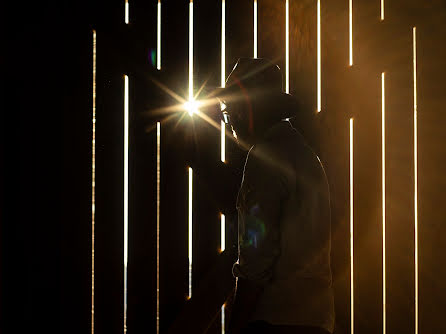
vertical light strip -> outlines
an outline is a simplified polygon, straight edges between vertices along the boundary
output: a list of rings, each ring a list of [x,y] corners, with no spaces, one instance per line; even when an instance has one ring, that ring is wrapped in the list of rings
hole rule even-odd
[[[94,259],[95,243],[94,245],[95,237],[95,139],[96,107],[96,32],[97,31],[93,30],[93,79],[92,96],[93,94],[92,103],[92,205],[91,209],[92,217],[91,223],[92,233],[92,257],[91,268],[92,272],[91,281],[91,334],[94,334],[94,271],[95,265]]]
[[[221,244],[220,246],[221,252],[225,251],[225,215],[223,214],[221,214]],[[222,329],[221,333],[224,334],[225,332],[225,304],[223,304],[221,308],[221,329]]]
[[[128,24],[129,22],[129,4],[128,0],[125,0],[125,23]]]
[[[225,87],[225,36],[225,0],[222,0],[222,11],[221,16],[222,14],[221,21],[222,19],[221,26],[221,87]]]
[[[257,58],[257,0],[254,0],[254,36],[254,58]]]
[[[129,88],[128,77],[126,74],[124,77],[125,81],[124,94],[124,218],[123,216],[124,224],[124,333],[128,332],[127,331],[127,276],[128,254],[128,156],[129,126],[129,96],[128,98]]]
[[[414,134],[414,217],[415,239],[415,307],[415,334],[418,334],[418,164],[417,141],[417,60],[416,37],[416,27],[413,27],[413,100]]]
[[[193,0],[190,0],[189,7],[189,101],[193,101]]]
[[[162,1],[158,0],[157,7],[157,70],[161,70],[161,2]]]
[[[189,167],[189,187],[188,210],[188,248],[189,270],[189,292],[188,297],[191,298],[192,296],[192,239],[192,234],[193,210],[192,206],[193,186],[193,171],[191,167]]]
[[[159,253],[160,240],[159,235],[160,237],[160,171],[160,139],[161,135],[160,122],[157,122],[157,238],[157,281],[156,292],[157,296],[156,325],[156,333],[159,334],[159,303],[160,299],[159,290],[159,265],[160,261],[159,259],[160,251]]]
[[[353,40],[352,29],[353,31],[352,22],[353,12],[352,4],[353,0],[349,0],[349,66],[353,66]]]
[[[285,92],[288,93],[289,93],[289,0],[286,0],[286,24],[285,22],[286,28],[286,34],[285,38],[286,42],[286,83]]]
[[[225,163],[225,122],[223,121],[221,121],[221,162]]]
[[[383,252],[383,256],[382,260],[383,266],[382,270],[383,280],[383,334],[387,333],[386,332],[386,195],[385,172],[385,166],[386,168],[385,159],[385,74],[383,71],[381,76],[382,86],[382,232]]]
[[[381,0],[381,14],[380,18],[382,22],[384,19],[384,4],[385,4],[384,0]]]
[[[320,1],[322,0],[317,0],[317,111],[320,112],[321,110],[321,16],[321,5]]]
[[[354,219],[354,198],[353,193],[354,189],[353,184],[354,179],[353,176],[353,140],[354,130],[353,128],[354,122],[353,118],[350,118],[350,276],[351,284],[350,288],[351,296],[350,295],[351,303],[351,334],[355,333],[354,332],[354,261],[354,243],[353,245],[354,239],[354,223],[353,225]]]

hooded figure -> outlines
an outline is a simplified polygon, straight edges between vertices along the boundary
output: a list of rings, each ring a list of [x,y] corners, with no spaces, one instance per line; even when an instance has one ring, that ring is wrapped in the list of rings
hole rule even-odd
[[[332,333],[334,328],[334,307],[330,261],[330,199],[328,183],[323,167],[318,157],[302,135],[293,126],[289,119],[302,112],[292,95],[282,93],[282,76],[278,66],[265,59],[240,58],[227,79],[226,85],[217,96],[225,106],[224,115],[232,127],[239,144],[248,149],[241,186],[237,198],[238,222],[238,259],[233,268],[233,274],[237,279],[236,295],[229,323],[229,333]]]

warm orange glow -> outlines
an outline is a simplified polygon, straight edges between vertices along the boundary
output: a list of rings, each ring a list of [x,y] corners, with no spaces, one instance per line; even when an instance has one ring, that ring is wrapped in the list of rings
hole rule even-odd
[[[320,112],[321,110],[321,0],[318,0],[317,3],[317,111]]]
[[[91,223],[92,231],[92,261],[91,266],[92,270],[91,283],[91,333],[94,334],[94,272],[95,266],[94,257],[95,243],[94,245],[95,237],[95,135],[96,113],[96,31],[93,29],[93,69],[92,106],[92,205],[91,209],[92,217]]]
[[[285,92],[288,93],[289,93],[289,0],[286,0],[286,24],[285,22],[286,28],[286,34],[285,38],[286,42],[286,52],[285,50],[286,56],[286,83]]]
[[[413,107],[414,129],[414,217],[415,239],[415,334],[418,334],[418,266],[418,165],[417,142],[417,60],[416,37],[416,27],[413,27]]]
[[[383,334],[387,333],[386,332],[386,200],[385,167],[386,167],[385,160],[385,73],[383,72],[381,76],[382,86],[382,231],[383,253],[382,257],[383,263],[382,273],[383,277]]]
[[[160,233],[160,171],[160,139],[161,135],[160,122],[157,122],[157,284],[156,290],[157,298],[156,323],[156,333],[159,334],[159,295],[159,254],[160,256],[159,248],[160,244],[159,239]]]
[[[352,31],[352,18],[353,14],[352,1],[354,0],[349,0],[349,66],[352,66],[353,64],[353,43],[352,38],[353,40]]]
[[[353,118],[350,118],[350,265],[351,293],[351,334],[355,333],[354,332],[354,261],[353,263],[354,257],[353,251],[354,249],[354,223],[353,225],[354,219],[354,209],[353,202],[354,198],[353,193],[353,179],[354,181],[353,174],[353,131],[354,131],[353,127],[354,123],[353,122]]]
[[[257,58],[257,0],[254,0],[254,28],[253,26],[254,32],[254,58]]]

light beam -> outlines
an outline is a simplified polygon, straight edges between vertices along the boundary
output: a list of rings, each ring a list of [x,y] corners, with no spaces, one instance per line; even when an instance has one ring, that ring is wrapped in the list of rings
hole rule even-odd
[[[415,314],[415,334],[418,334],[418,267],[418,167],[417,132],[417,60],[416,37],[416,27],[413,27],[413,107],[414,129],[414,212],[415,246]]]
[[[253,25],[254,33],[254,58],[257,58],[257,0],[254,0],[254,27]]]
[[[317,0],[317,111],[320,112],[321,110],[321,0]]]
[[[382,22],[384,19],[384,9],[385,1],[383,0],[381,0],[381,13],[380,18]]]
[[[352,42],[353,37],[352,32],[353,28],[352,25],[353,9],[352,4],[353,0],[349,0],[349,66],[353,66],[353,40]]]
[[[192,199],[193,193],[193,171],[191,167],[190,166],[188,170],[189,172],[189,187],[188,210],[188,248],[189,270],[189,291],[188,298],[192,298],[192,241],[193,241],[192,237],[193,209],[192,205],[193,203]]]
[[[160,237],[159,239],[160,233],[160,171],[160,140],[161,135],[160,122],[157,122],[157,285],[156,289],[157,299],[156,322],[156,333],[159,334],[159,318],[160,320],[159,313],[160,300],[159,289],[159,264],[160,262],[159,257],[160,253],[159,249],[160,243]]]
[[[286,34],[285,38],[286,42],[286,85],[285,92],[288,93],[289,93],[289,0],[286,0],[286,24],[285,22],[286,28]]]
[[[124,224],[124,333],[128,332],[127,331],[127,277],[128,255],[128,159],[129,155],[128,151],[129,147],[128,143],[129,139],[129,86],[128,77],[126,74],[124,77],[124,120],[124,218],[123,216]]]
[[[350,289],[351,294],[350,298],[351,306],[351,334],[355,333],[354,332],[354,261],[354,214],[354,197],[353,193],[354,189],[353,182],[354,182],[353,165],[353,141],[354,127],[353,129],[354,122],[353,118],[350,118],[350,278],[351,282]]]
[[[386,164],[385,161],[385,74],[383,71],[381,75],[382,87],[382,150],[382,235],[383,249],[382,260],[383,265],[382,269],[383,281],[383,334],[387,333],[386,332],[386,187],[385,180],[386,182],[385,171]]]
[[[129,4],[128,0],[125,0],[125,24],[128,24],[129,22]]]
[[[94,245],[95,237],[95,139],[96,107],[96,32],[97,31],[93,30],[93,71],[92,104],[92,205],[91,210],[92,216],[91,220],[92,236],[92,259],[91,266],[92,270],[91,283],[91,333],[94,334],[94,276],[95,262],[94,257],[95,243]]]
[[[193,0],[190,0],[189,7],[189,101],[193,100]]]
[[[157,69],[160,70],[161,70],[161,0],[158,0],[157,7]]]
[[[221,26],[221,87],[225,87],[225,36],[225,0],[222,0],[222,6],[221,21],[222,19]]]

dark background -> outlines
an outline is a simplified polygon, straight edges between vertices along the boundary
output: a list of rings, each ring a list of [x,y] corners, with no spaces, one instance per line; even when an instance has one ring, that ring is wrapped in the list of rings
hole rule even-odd
[[[160,269],[161,309],[161,332],[166,330],[187,303],[187,167],[197,165],[194,176],[194,288],[218,259],[220,231],[219,212],[227,213],[227,248],[236,241],[234,198],[240,181],[243,154],[227,140],[226,189],[221,191],[215,186],[223,177],[215,169],[220,163],[219,133],[200,119],[175,115],[168,119],[156,109],[178,103],[153,83],[155,79],[185,98],[188,92],[188,1],[162,1],[162,71],[158,72],[148,56],[156,47],[156,1],[130,1],[130,25],[124,25],[124,1],[40,3],[9,3],[2,11],[7,20],[2,20],[1,85],[2,100],[1,259],[0,332],[5,333],[83,333],[91,331],[91,178],[92,95],[92,29],[97,31],[96,216],[95,267],[95,333],[121,333],[123,321],[123,226],[122,222],[123,156],[123,73],[130,76],[130,113],[128,331],[132,333],[154,333],[156,310],[156,121],[162,121]],[[386,73],[387,277],[387,329],[389,333],[414,333],[414,296],[412,26],[418,27],[419,261],[420,333],[446,332],[443,315],[446,308],[445,229],[445,147],[446,7],[443,1],[386,1],[385,22],[379,21],[380,1],[354,1],[354,67],[348,68],[348,2],[322,2],[322,113],[317,116],[319,153],[327,171],[332,193],[332,263],[336,303],[336,333],[350,332],[350,299],[348,171],[348,118],[355,116],[355,277],[355,331],[361,334],[382,332],[381,121],[381,71]],[[303,110],[316,110],[316,1],[290,1],[290,90],[300,101]],[[207,88],[220,84],[220,0],[194,1],[194,69],[196,90],[207,80]],[[239,56],[252,56],[252,1],[226,1],[226,52],[227,74]],[[259,1],[258,56],[275,60],[284,71],[284,1]],[[209,331],[220,331],[218,318]],[[217,115],[210,110],[209,115],[218,121]]]

